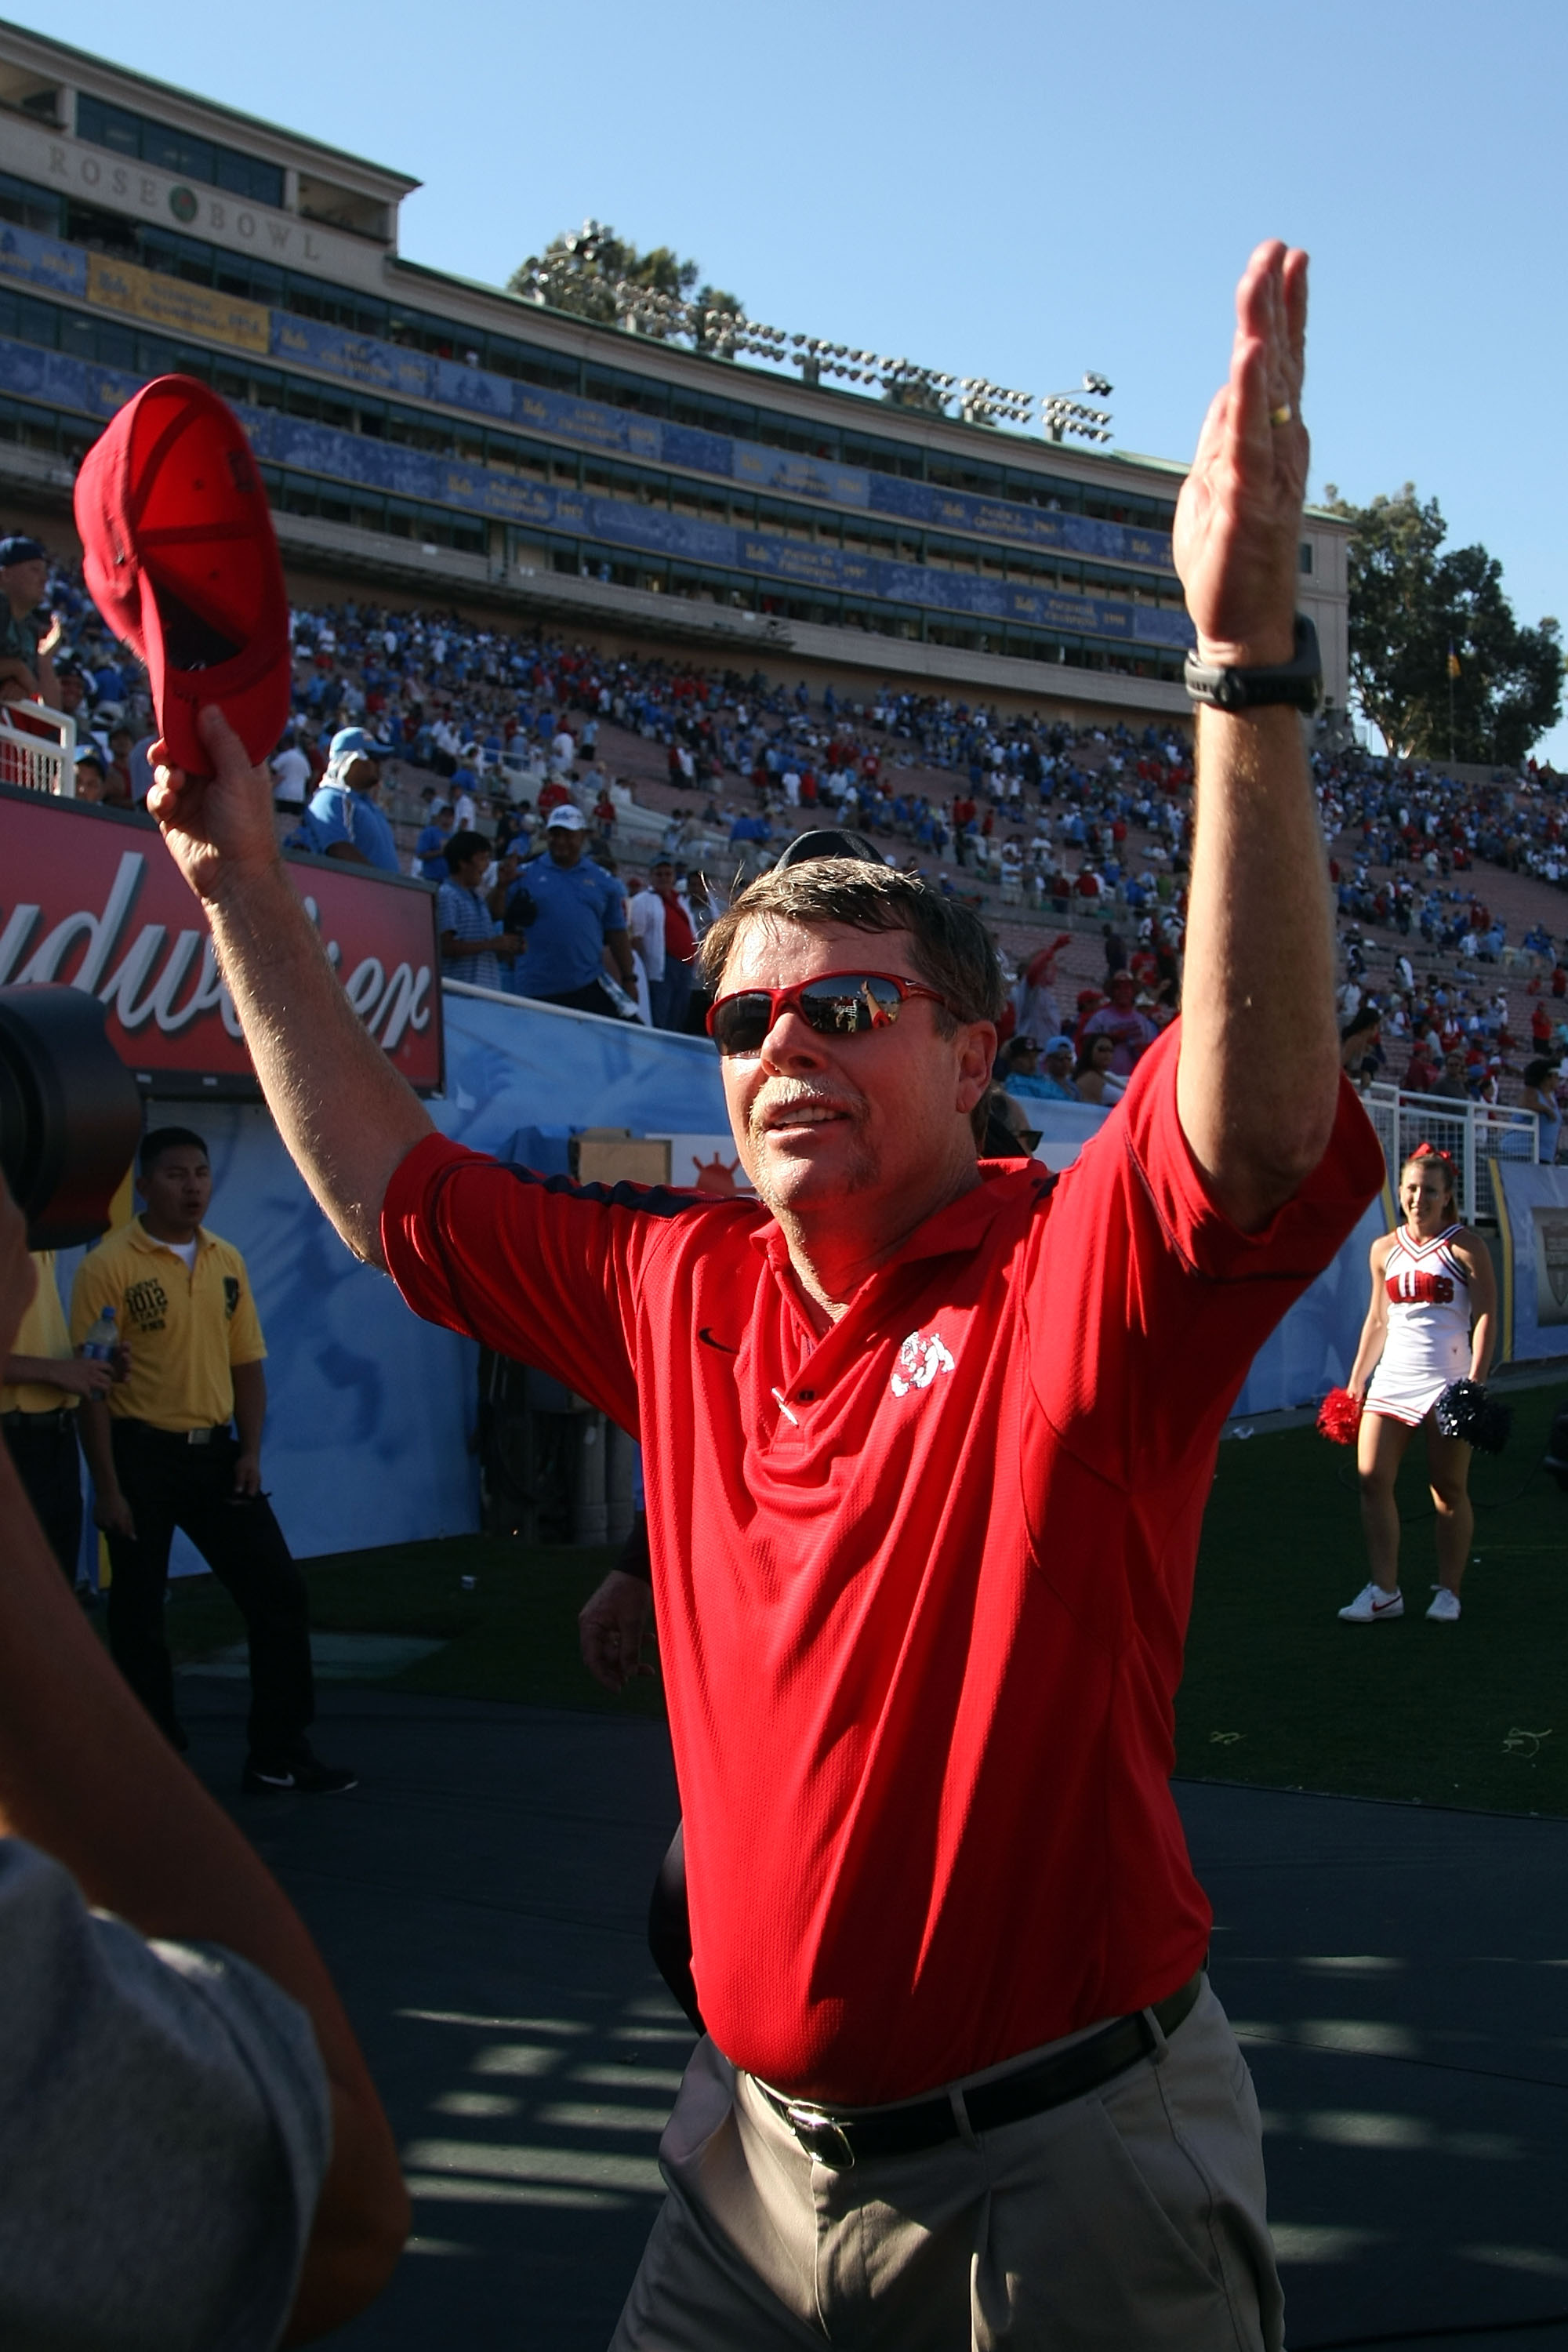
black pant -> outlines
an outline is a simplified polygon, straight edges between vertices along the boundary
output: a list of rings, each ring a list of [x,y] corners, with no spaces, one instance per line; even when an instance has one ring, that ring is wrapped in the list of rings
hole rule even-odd
[[[107,1616],[109,1642],[116,1664],[155,1721],[172,1737],[176,1728],[172,1664],[164,1634],[163,1612],[171,1540],[176,1526],[187,1535],[239,1607],[247,1628],[252,1699],[248,1727],[251,1753],[264,1761],[283,1761],[299,1749],[314,1713],[307,1588],[268,1504],[262,1496],[237,1496],[233,1485],[238,1442],[226,1431],[198,1445],[139,1422],[122,1419],[111,1423],[115,1471],[136,1528],[134,1541],[111,1533],[108,1538],[112,1574]]]
[[[74,1591],[82,1532],[81,1490],[75,1411],[62,1410],[44,1414],[14,1413],[4,1416],[4,1435],[18,1476],[38,1518],[48,1544]]]
[[[593,1013],[614,1018],[621,1018],[607,992],[595,980],[582,988],[558,993],[539,996],[534,1000],[551,1005]]]

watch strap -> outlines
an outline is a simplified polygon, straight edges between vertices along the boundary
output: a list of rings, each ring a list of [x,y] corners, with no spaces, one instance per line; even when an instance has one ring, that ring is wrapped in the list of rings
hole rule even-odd
[[[1310,713],[1317,708],[1322,682],[1321,650],[1314,623],[1300,613],[1295,617],[1293,658],[1287,664],[1246,667],[1226,667],[1203,664],[1190,652],[1184,663],[1184,684],[1191,699],[1232,713],[1272,706],[1292,707]]]

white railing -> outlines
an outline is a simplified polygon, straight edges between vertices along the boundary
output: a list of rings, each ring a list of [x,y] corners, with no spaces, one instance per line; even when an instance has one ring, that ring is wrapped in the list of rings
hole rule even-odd
[[[68,798],[75,797],[74,767],[77,727],[73,717],[37,701],[0,704],[0,782]]]
[[[1383,1146],[1390,1183],[1395,1190],[1405,1160],[1423,1139],[1449,1155],[1458,1172],[1458,1212],[1466,1223],[1494,1222],[1496,1215],[1491,1164],[1500,1158],[1531,1163],[1539,1160],[1540,1124],[1532,1111],[1409,1092],[1391,1084],[1373,1082],[1361,1097]]]

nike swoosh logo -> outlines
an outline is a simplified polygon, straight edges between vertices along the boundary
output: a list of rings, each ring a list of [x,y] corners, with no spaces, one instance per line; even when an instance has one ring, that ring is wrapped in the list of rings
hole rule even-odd
[[[267,1786],[282,1790],[293,1789],[296,1785],[295,1777],[291,1772],[279,1775],[264,1773],[258,1770],[254,1772],[254,1778],[264,1782]]]
[[[1373,1614],[1385,1613],[1389,1610],[1398,1605],[1398,1599],[1394,1598],[1383,1601],[1373,1601]]]
[[[738,1349],[721,1340],[713,1335],[710,1327],[700,1327],[698,1336],[700,1341],[718,1350],[738,1355]]]

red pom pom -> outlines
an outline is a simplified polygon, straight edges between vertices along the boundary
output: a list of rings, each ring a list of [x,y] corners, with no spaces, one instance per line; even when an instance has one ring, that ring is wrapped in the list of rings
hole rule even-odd
[[[1351,1391],[1342,1387],[1331,1391],[1322,1401],[1317,1419],[1317,1427],[1321,1434],[1337,1444],[1352,1444],[1356,1440],[1363,1412],[1361,1401]]]

